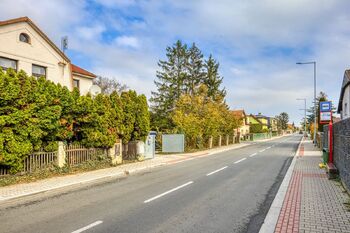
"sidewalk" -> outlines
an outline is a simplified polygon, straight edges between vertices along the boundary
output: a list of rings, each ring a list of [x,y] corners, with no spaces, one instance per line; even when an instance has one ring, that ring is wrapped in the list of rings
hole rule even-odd
[[[30,183],[18,184],[4,187],[0,187],[0,204],[6,201],[13,199],[31,195],[53,190],[55,190],[76,185],[84,184],[100,180],[111,178],[117,178],[122,177],[148,169],[177,163],[222,152],[243,147],[252,144],[250,143],[242,143],[240,144],[235,144],[193,153],[158,155],[153,159],[144,161],[120,165],[116,167],[103,169],[82,173],[45,179]]]
[[[288,184],[283,188],[283,182],[279,190],[262,227],[260,232],[273,232],[277,233],[292,232],[350,232],[350,212],[343,203],[349,202],[349,197],[339,182],[332,180],[328,180],[325,170],[317,167],[322,161],[321,152],[315,148],[310,140],[306,140],[301,143],[298,151],[293,161],[284,181],[289,179]],[[282,201],[277,200],[285,190],[285,195]],[[275,210],[279,207],[279,211]]]

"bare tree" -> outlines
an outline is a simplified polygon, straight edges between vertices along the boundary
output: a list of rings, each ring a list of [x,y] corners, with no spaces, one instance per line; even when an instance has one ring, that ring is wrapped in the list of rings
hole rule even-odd
[[[112,78],[99,76],[95,78],[93,82],[94,84],[99,86],[100,87],[103,94],[110,94],[114,91],[118,92],[119,94],[124,91],[128,89],[128,86],[124,84],[122,84],[116,80]]]

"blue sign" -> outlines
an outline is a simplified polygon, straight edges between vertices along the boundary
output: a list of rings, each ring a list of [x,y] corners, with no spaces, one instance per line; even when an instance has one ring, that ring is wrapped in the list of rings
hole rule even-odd
[[[329,101],[323,101],[325,102],[320,102],[320,112],[331,112],[332,108],[332,103]]]
[[[157,134],[157,132],[155,131],[151,131],[150,130],[149,135],[152,135],[156,136]]]

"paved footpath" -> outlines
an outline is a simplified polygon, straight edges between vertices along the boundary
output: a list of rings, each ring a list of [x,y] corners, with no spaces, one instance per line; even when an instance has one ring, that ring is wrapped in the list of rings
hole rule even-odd
[[[31,195],[45,192],[74,186],[94,182],[105,179],[122,177],[145,170],[161,166],[173,164],[206,156],[226,151],[243,147],[252,144],[252,142],[248,142],[244,143],[236,144],[194,153],[180,154],[158,155],[153,159],[140,162],[125,164],[114,167],[81,173],[40,180],[36,182],[20,184],[3,187],[0,187],[0,204],[7,201],[18,198]]]
[[[260,232],[273,232],[278,233],[293,232],[297,233],[310,232],[350,232],[350,210],[343,204],[349,201],[349,197],[339,182],[333,180],[329,180],[324,169],[320,169],[318,165],[322,162],[321,152],[315,148],[310,140],[304,140],[300,145],[298,152],[291,165],[290,172],[286,176],[285,180],[289,180],[288,185],[284,188],[282,183],[280,190],[276,197],[261,229]],[[279,206],[278,196],[282,196],[284,191],[286,193]],[[274,210],[275,206],[279,211]]]

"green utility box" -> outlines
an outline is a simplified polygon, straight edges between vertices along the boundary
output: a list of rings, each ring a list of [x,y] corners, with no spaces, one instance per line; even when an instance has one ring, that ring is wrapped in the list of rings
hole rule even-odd
[[[326,164],[328,163],[329,157],[329,149],[327,148],[323,148],[323,163]]]

